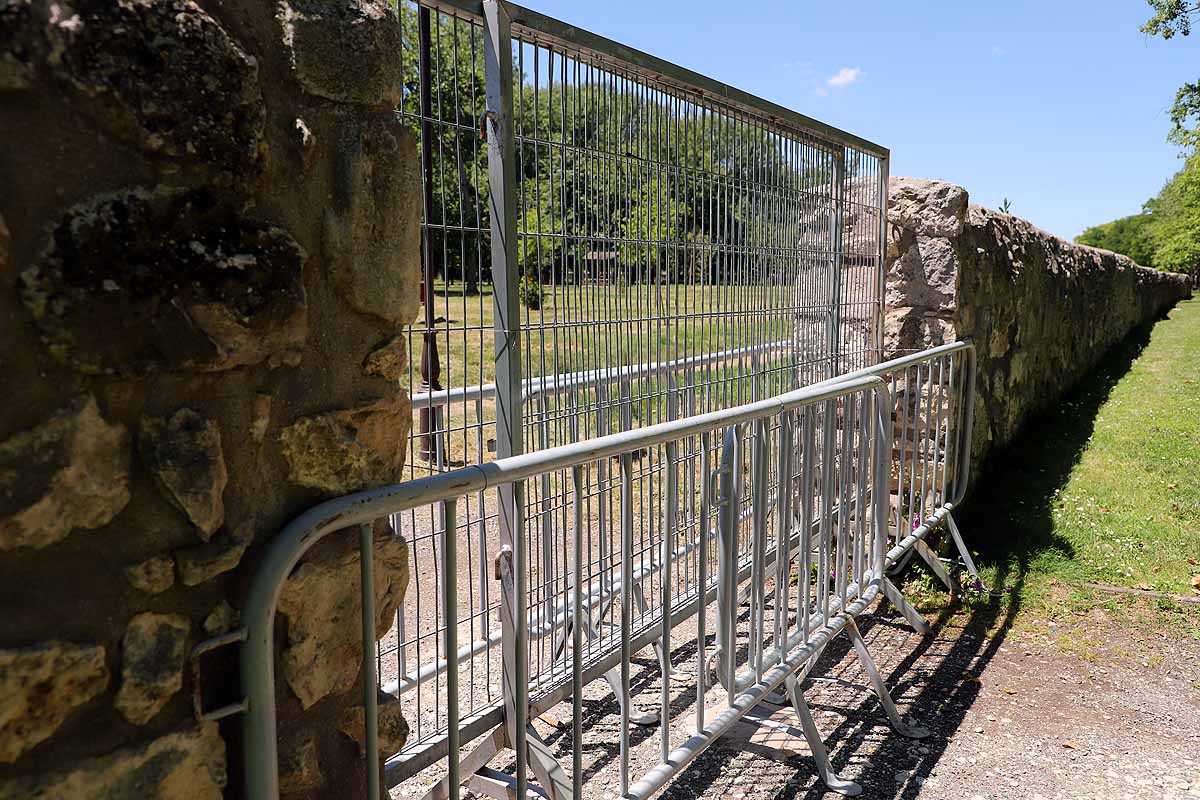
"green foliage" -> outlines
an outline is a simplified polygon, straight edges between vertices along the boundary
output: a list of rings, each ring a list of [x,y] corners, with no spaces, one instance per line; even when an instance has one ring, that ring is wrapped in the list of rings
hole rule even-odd
[[[1183,0],[1147,0],[1155,13],[1151,19],[1141,26],[1140,30],[1148,35],[1159,36],[1169,40],[1176,34],[1185,36],[1189,35],[1193,18],[1200,10],[1200,4]]]
[[[518,285],[518,296],[521,303],[530,310],[541,310],[545,297],[545,291],[539,279],[533,274],[525,274]]]
[[[1200,150],[1188,157],[1184,167],[1164,187],[1157,198],[1146,205],[1152,212],[1153,222],[1149,227],[1150,238],[1154,247],[1154,264],[1161,269],[1179,272],[1200,273]]]
[[[1176,35],[1189,36],[1193,22],[1200,16],[1200,3],[1183,0],[1146,0],[1154,11],[1154,16],[1140,27],[1147,35],[1158,36],[1168,40]],[[1200,146],[1200,81],[1185,84],[1178,90],[1170,114],[1173,125],[1169,140],[1185,148]]]
[[[652,283],[667,274],[685,274],[698,284],[717,282],[753,248],[768,249],[799,241],[810,227],[823,230],[821,197],[831,192],[832,156],[824,156],[817,167],[774,134],[743,121],[698,113],[674,100],[571,66],[565,70],[560,56],[550,61],[542,51],[539,57],[519,52],[514,67],[514,116],[517,164],[517,254],[520,272],[552,287],[592,280],[614,284]],[[431,201],[427,210],[433,271],[447,281],[462,281],[470,294],[490,275],[487,146],[478,133],[487,106],[482,33],[476,26],[431,13],[432,124],[421,125],[419,16],[412,4],[400,3],[405,78],[404,120],[431,153]],[[845,165],[847,178],[869,173],[869,165],[852,152]],[[772,182],[793,189],[790,202],[781,191],[767,198],[760,185]],[[798,224],[797,211],[811,218]]]
[[[1103,248],[1127,255],[1139,263],[1166,271],[1200,274],[1200,150],[1196,150],[1186,161],[1183,168],[1165,184],[1158,196],[1146,202],[1145,212],[1089,228],[1076,239],[1079,243]]]
[[[1139,264],[1146,266],[1154,266],[1154,247],[1149,236],[1149,227],[1154,218],[1150,214],[1142,213],[1122,218],[1086,229],[1076,240],[1078,243],[1127,255]]]
[[[1011,214],[1011,204],[1008,198],[1005,196],[999,210],[1003,213],[1007,214]]]

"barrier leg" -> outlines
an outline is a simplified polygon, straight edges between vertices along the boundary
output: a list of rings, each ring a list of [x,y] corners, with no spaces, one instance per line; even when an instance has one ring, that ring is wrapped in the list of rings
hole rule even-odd
[[[914,544],[914,552],[927,564],[938,579],[949,589],[953,590],[954,586],[950,575],[942,561],[923,539],[918,539]],[[947,519],[953,520],[947,514]]]
[[[862,788],[859,784],[841,777],[834,772],[827,750],[819,732],[800,686],[800,681],[795,675],[785,678],[785,686],[814,759],[820,778],[830,790],[847,796],[855,796],[861,794]]]
[[[888,601],[896,608],[915,631],[922,635],[929,634],[930,626],[917,610],[904,596],[900,590],[890,578],[884,577],[882,581],[882,590]]]
[[[979,576],[977,568],[961,535],[952,514],[948,513],[946,517],[947,525],[960,557],[974,581],[974,588],[979,591],[988,591]]]
[[[485,768],[505,744],[505,736],[503,727],[498,727],[477,747],[460,760],[460,772],[463,776],[471,776]],[[421,800],[447,800],[451,795],[449,781],[449,776],[445,776],[424,794]],[[470,783],[470,777],[466,780]]]
[[[538,783],[551,800],[573,800],[572,782],[548,747],[531,725],[527,730],[528,763],[537,779]]]
[[[614,667],[608,671],[603,676],[618,701],[620,709],[624,709],[629,703],[629,717],[631,722],[640,726],[652,726],[658,722],[658,714],[654,712],[639,711],[632,706],[631,698],[622,690],[619,667]],[[581,626],[589,642],[593,641],[601,635],[594,621],[589,619]]]
[[[846,629],[864,669],[868,674],[875,692],[888,717],[893,728],[896,732],[908,738],[919,739],[929,736],[931,731],[921,726],[904,723],[894,703],[889,690],[867,648],[856,622],[851,617],[847,622]]]

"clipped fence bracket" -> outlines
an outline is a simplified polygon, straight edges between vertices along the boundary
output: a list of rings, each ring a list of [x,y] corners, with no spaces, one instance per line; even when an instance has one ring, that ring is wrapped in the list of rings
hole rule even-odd
[[[248,631],[244,628],[239,628],[224,634],[200,642],[191,652],[191,661],[193,676],[193,690],[192,699],[195,718],[200,722],[217,720],[246,712],[249,706],[248,700],[244,697],[238,701],[224,704],[210,710],[204,710],[203,675],[202,661],[203,657],[218,650],[246,641]]]

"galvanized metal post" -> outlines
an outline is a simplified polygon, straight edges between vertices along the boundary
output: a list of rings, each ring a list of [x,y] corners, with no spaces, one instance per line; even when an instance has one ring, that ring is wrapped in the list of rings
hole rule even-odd
[[[522,377],[517,258],[517,184],[513,122],[513,71],[511,22],[507,5],[503,0],[484,0],[484,56],[488,123],[489,205],[494,306],[497,437],[497,455],[502,458],[522,453]],[[509,744],[516,752],[516,797],[525,797],[527,792],[528,657],[527,596],[528,568],[522,521],[524,501],[523,484],[519,481],[500,486],[498,516],[501,550],[503,657],[503,692]]]
[[[880,182],[879,191],[879,213],[880,217],[879,236],[878,264],[874,299],[877,307],[873,316],[876,329],[874,338],[876,347],[875,362],[878,363],[884,359],[885,335],[884,317],[886,309],[886,277],[887,271],[886,260],[888,248],[888,222],[887,218],[889,202],[890,156],[879,157]]]
[[[421,156],[423,180],[423,259],[422,295],[424,324],[423,345],[420,366],[424,390],[441,390],[440,375],[441,368],[434,322],[434,258],[432,236],[432,216],[434,201],[433,143],[432,118],[432,51],[430,9],[421,5],[418,10],[419,96],[421,119]],[[440,407],[428,404],[419,409],[420,448],[417,454],[426,461],[434,461],[439,449],[437,440],[441,438]]]

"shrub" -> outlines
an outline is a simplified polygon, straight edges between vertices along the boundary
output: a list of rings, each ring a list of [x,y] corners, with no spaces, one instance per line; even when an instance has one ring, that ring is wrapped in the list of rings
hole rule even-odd
[[[545,296],[545,291],[537,276],[532,274],[526,274],[518,284],[518,296],[521,303],[530,310],[540,310]]]

